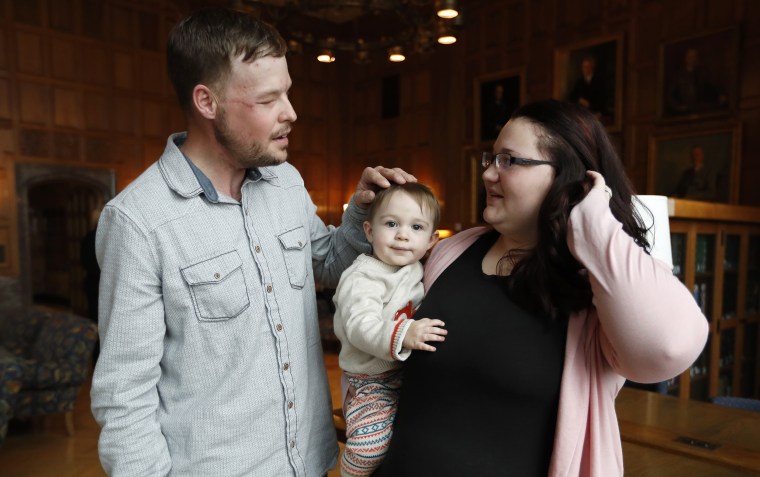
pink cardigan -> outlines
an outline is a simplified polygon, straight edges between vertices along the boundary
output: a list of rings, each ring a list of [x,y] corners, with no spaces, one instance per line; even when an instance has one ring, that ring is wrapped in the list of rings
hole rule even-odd
[[[549,473],[551,477],[581,476],[608,477],[624,474],[621,442],[615,409],[615,399],[626,378],[639,382],[659,382],[680,374],[694,362],[704,347],[708,332],[708,322],[687,289],[664,264],[646,254],[624,231],[609,209],[607,195],[602,189],[593,189],[586,198],[571,211],[568,230],[568,245],[574,256],[586,267],[593,292],[593,307],[570,317],[568,328],[554,448]],[[433,251],[426,265],[424,283],[426,291],[445,268],[489,228],[479,227],[467,230],[441,242]]]

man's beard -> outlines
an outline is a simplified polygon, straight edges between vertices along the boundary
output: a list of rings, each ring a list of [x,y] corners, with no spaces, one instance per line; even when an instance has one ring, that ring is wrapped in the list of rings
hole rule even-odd
[[[265,146],[260,143],[244,144],[240,141],[234,138],[228,126],[225,113],[221,111],[213,123],[214,134],[217,141],[221,146],[227,150],[230,156],[236,160],[238,164],[246,168],[253,168],[278,165],[285,161],[269,154],[264,150]],[[282,152],[286,154],[287,158],[286,150]]]

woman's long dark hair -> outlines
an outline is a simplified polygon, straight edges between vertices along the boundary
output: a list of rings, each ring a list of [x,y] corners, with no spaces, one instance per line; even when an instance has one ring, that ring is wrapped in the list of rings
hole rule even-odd
[[[555,100],[544,100],[523,105],[513,113],[511,120],[519,118],[533,124],[537,139],[537,147],[546,159],[555,162],[555,178],[539,211],[537,245],[531,250],[513,251],[501,260],[510,260],[514,264],[509,285],[513,299],[528,310],[551,319],[566,318],[571,314],[591,306],[592,294],[588,278],[580,272],[584,267],[570,253],[567,243],[568,221],[571,209],[585,197],[593,182],[585,175],[588,170],[599,172],[613,192],[610,207],[615,218],[622,223],[624,231],[640,246],[649,252],[650,246],[646,237],[646,231],[632,204],[633,187],[625,173],[622,163],[604,127],[592,113],[579,105]]]

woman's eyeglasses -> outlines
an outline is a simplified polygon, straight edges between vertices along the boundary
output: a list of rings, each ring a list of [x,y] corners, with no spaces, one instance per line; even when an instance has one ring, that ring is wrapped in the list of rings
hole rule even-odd
[[[508,153],[500,153],[494,154],[487,152],[483,152],[481,160],[481,164],[484,169],[489,168],[491,164],[495,164],[497,170],[506,170],[513,165],[539,165],[546,164],[554,167],[554,163],[550,161],[538,160],[526,158],[515,157]]]

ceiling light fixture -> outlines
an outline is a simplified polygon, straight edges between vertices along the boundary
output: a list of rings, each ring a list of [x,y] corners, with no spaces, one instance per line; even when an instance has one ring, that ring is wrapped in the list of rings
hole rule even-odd
[[[381,56],[391,48],[402,47],[402,57],[430,53],[439,45],[446,45],[457,41],[454,32],[462,25],[461,14],[456,1],[424,0],[229,0],[235,8],[274,25],[286,40],[289,54],[302,54],[314,55],[319,61],[330,63],[345,52],[358,64],[366,64]],[[443,8],[454,11],[454,16],[443,20],[439,16],[439,11]],[[441,35],[439,23],[445,23],[447,31],[445,37]],[[403,61],[400,56],[394,56],[395,61]]]
[[[455,43],[457,39],[453,32],[444,22],[440,22],[438,26],[437,39],[438,43],[444,45],[449,45]]]
[[[395,63],[402,62],[407,58],[404,54],[401,46],[393,46],[388,51],[388,60]]]
[[[330,63],[334,62],[336,58],[335,57],[332,51],[328,49],[326,49],[319,51],[321,52],[317,55],[317,59],[319,62],[326,63]]]
[[[459,13],[456,0],[436,0],[436,12],[439,17],[445,19],[452,19],[458,16]]]
[[[317,61],[324,63],[330,63],[334,62],[336,58],[335,58],[333,49],[336,43],[336,38],[331,36],[325,39],[323,43],[323,48],[319,52],[317,56]]]

